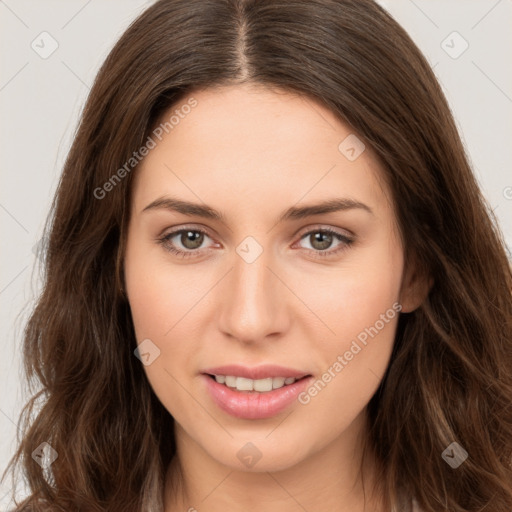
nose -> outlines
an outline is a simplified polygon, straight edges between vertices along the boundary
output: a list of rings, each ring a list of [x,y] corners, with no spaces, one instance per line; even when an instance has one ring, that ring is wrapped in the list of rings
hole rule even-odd
[[[234,253],[233,268],[222,281],[218,291],[220,299],[219,329],[226,335],[246,344],[252,344],[262,342],[268,339],[277,339],[285,333],[289,326],[290,316],[287,311],[290,292],[284,284],[277,265],[271,256],[271,250],[264,250],[254,261]]]

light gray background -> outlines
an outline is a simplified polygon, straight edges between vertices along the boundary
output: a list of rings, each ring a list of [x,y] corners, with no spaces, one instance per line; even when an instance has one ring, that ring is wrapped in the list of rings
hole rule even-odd
[[[1,156],[0,221],[1,244],[0,261],[0,390],[0,472],[14,452],[19,412],[26,399],[22,378],[20,352],[22,328],[40,287],[33,246],[40,240],[44,222],[80,112],[96,73],[111,47],[131,21],[153,2],[146,0],[0,0],[0,33],[2,53],[0,61]],[[382,0],[381,2],[408,32],[430,61],[450,103],[477,177],[492,209],[496,212],[509,247],[512,247],[512,115],[512,85],[511,52],[512,0]],[[6,509],[9,503],[10,482],[8,478],[0,487],[0,510]],[[59,44],[54,53],[44,59],[31,47],[32,42],[39,52],[48,51],[52,43],[48,36],[39,36],[45,30]],[[465,52],[453,59],[465,46],[464,40],[469,46]]]

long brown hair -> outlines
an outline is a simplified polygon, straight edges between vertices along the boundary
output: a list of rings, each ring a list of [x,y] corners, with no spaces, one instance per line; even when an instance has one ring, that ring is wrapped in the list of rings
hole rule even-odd
[[[509,512],[512,508],[512,278],[500,230],[475,181],[446,99],[427,62],[409,36],[385,10],[371,0],[159,0],[135,20],[113,48],[97,76],[84,109],[48,219],[44,288],[24,332],[24,366],[34,394],[21,415],[23,432],[18,451],[8,467],[21,468],[32,493],[16,510],[162,511],[163,476],[174,454],[173,420],[152,391],[134,351],[136,342],[128,303],[124,295],[122,266],[132,179],[137,166],[125,166],[150,135],[157,121],[168,108],[188,99],[197,88],[252,82],[291,91],[319,100],[357,133],[380,159],[392,194],[407,261],[434,280],[426,301],[413,313],[401,314],[390,366],[368,406],[370,425],[367,441],[380,460],[378,479],[389,510],[407,510],[404,499],[414,496],[425,511],[478,511]],[[57,460],[43,471],[30,454],[45,441],[59,454]],[[441,456],[454,441],[468,452],[468,458],[455,470]]]

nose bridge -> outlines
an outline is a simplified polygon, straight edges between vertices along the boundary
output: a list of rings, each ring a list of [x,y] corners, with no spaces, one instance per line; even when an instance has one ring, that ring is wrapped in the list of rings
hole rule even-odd
[[[282,292],[279,288],[279,281],[269,269],[273,267],[272,251],[264,248],[254,237],[247,237],[237,247],[233,259],[233,269],[228,275],[222,291],[223,298],[222,302],[221,327],[224,332],[238,339],[248,341],[257,341],[269,334],[281,330],[284,325],[278,321],[283,319],[283,311]]]

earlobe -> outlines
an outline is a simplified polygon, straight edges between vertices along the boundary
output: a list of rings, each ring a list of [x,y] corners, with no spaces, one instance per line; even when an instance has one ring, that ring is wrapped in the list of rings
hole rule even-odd
[[[404,271],[401,290],[400,291],[400,303],[402,306],[402,313],[409,313],[415,310],[422,304],[428,295],[434,283],[434,279],[425,271],[420,271],[416,264],[410,264]]]

